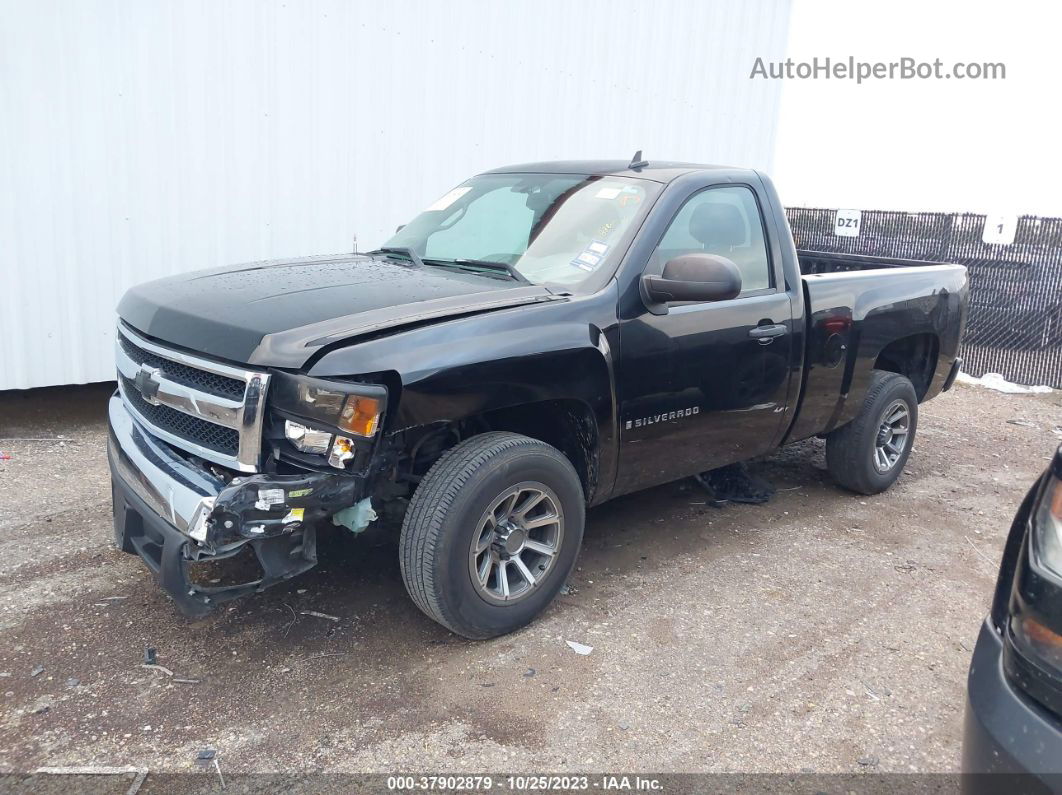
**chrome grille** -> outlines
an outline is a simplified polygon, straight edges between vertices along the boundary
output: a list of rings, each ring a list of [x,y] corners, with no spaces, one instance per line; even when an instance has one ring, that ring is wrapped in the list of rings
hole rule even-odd
[[[201,446],[232,457],[237,456],[239,451],[239,434],[237,430],[212,423],[161,404],[150,404],[142,397],[135,384],[124,376],[120,376],[123,398],[128,406],[154,427],[170,433]]]
[[[164,441],[206,459],[243,472],[257,471],[259,464],[264,404],[269,375],[224,364],[164,347],[145,338],[119,323],[116,350],[119,389],[126,406],[147,430]]]
[[[220,397],[225,397],[235,400],[242,400],[246,387],[246,382],[236,378],[231,378],[175,362],[141,348],[125,337],[119,334],[118,340],[125,352],[138,366],[145,364],[151,367],[164,369],[166,376],[185,386],[198,389]]]

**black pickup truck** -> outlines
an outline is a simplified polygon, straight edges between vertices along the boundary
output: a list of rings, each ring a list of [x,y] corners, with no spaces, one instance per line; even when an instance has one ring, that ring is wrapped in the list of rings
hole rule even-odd
[[[966,314],[967,276],[964,267],[797,251],[771,180],[755,170],[643,161],[632,162],[553,162],[504,167],[472,178],[441,197],[375,252],[248,264],[166,278],[133,288],[120,300],[117,342],[118,389],[108,405],[116,539],[119,548],[141,556],[184,613],[201,616],[219,603],[293,577],[317,564],[316,532],[334,524],[358,533],[381,515],[401,523],[399,562],[408,593],[426,614],[460,635],[481,639],[512,631],[543,611],[564,584],[579,551],[587,507],[627,493],[765,454],[785,443],[824,435],[829,469],[838,484],[861,494],[878,493],[894,483],[911,452],[920,403],[951,387],[961,362],[956,355]],[[200,565],[246,556],[256,569],[246,582],[211,587]]]

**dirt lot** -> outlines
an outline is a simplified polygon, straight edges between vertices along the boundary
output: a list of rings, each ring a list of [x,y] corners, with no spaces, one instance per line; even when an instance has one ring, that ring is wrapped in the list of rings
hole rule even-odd
[[[822,442],[804,443],[752,466],[781,490],[766,506],[710,508],[697,487],[678,482],[594,509],[571,590],[531,627],[508,637],[478,644],[455,637],[420,614],[403,592],[394,542],[385,534],[337,535],[322,542],[323,566],[300,579],[195,622],[179,617],[138,559],[113,550],[103,412],[108,389],[98,386],[0,394],[0,439],[71,439],[67,441],[0,441],[10,460],[0,462],[0,771],[28,771],[40,765],[127,765],[174,771],[194,770],[197,750],[213,746],[225,771],[816,771],[951,771],[958,765],[965,676],[972,644],[986,610],[1002,543],[1017,504],[1062,437],[1062,396],[1008,396],[964,385],[924,407],[914,454],[898,486],[883,496],[862,498],[839,491],[825,474]],[[146,646],[155,647],[165,672],[140,666]],[[593,645],[592,654],[578,657],[564,641]]]

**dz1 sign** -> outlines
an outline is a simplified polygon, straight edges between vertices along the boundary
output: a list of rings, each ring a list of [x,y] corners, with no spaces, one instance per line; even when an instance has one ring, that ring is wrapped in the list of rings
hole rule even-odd
[[[834,234],[837,236],[858,237],[861,223],[861,210],[841,209],[836,212]]]

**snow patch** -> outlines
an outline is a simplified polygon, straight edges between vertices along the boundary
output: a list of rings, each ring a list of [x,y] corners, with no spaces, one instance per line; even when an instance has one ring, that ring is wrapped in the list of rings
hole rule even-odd
[[[1020,394],[1049,393],[1053,391],[1051,387],[1044,385],[1027,386],[1007,381],[1000,373],[987,373],[979,378],[968,374],[964,372],[960,372],[956,380],[961,383],[988,388],[1007,394]]]

